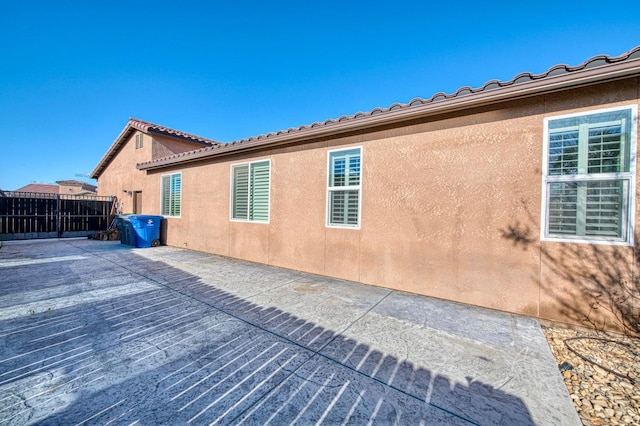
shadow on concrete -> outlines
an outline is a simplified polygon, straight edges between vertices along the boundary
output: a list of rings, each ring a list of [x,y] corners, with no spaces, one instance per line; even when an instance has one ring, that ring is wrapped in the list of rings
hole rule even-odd
[[[597,329],[612,329],[636,335],[640,334],[640,281],[635,267],[640,260],[638,246],[638,234],[634,239],[636,247],[617,246],[602,244],[540,242],[538,235],[540,226],[525,205],[528,218],[527,223],[516,221],[500,231],[502,238],[512,242],[513,246],[522,250],[539,250],[543,270],[532,274],[532,280],[540,284],[541,290],[556,304],[559,315],[570,319],[575,323]]]
[[[384,353],[277,308],[259,306],[201,281],[199,277],[128,251],[118,266],[134,273],[134,280],[124,280],[114,287],[96,277],[77,280],[78,286],[63,295],[78,302],[71,306],[0,321],[0,408],[0,423],[87,424],[123,423],[158,424],[212,423],[279,424],[287,423],[394,424],[534,424],[523,400],[469,377],[467,384],[453,383],[446,377]],[[2,284],[2,291],[19,291],[20,276],[26,269],[17,267],[2,271],[15,274],[11,285]],[[330,357],[321,352],[329,343],[340,349]],[[60,266],[70,272],[75,262]],[[84,293],[83,285],[88,285],[93,293]],[[81,267],[86,275],[88,264]],[[100,264],[106,257],[95,259]]]

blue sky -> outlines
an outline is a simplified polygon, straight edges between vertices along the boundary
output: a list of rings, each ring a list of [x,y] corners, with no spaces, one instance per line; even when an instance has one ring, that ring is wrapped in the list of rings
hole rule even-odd
[[[88,180],[75,175],[90,173],[131,116],[224,142],[363,111],[441,92],[452,93],[462,86],[479,87],[490,79],[509,80],[521,72],[539,73],[558,63],[577,65],[597,54],[619,55],[640,44],[640,2],[489,2],[442,2],[439,6],[426,1],[383,2],[367,1],[280,2],[244,1],[222,2],[200,1],[25,1],[3,2],[0,15],[0,189],[12,190],[32,182],[50,183],[64,179]]]

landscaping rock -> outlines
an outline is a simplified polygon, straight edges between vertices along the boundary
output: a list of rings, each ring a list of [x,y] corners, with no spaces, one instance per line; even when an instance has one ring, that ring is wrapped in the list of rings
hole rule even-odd
[[[595,331],[588,332],[558,327],[542,327],[575,407],[584,425],[634,425],[640,422],[640,383],[636,383],[636,378],[640,376],[640,338],[610,334]]]

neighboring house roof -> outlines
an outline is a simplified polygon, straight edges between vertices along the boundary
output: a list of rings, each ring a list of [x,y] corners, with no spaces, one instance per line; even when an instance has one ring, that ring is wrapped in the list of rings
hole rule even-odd
[[[229,143],[216,145],[138,164],[137,168],[143,170],[162,168],[171,165],[191,162],[215,156],[222,156],[244,151],[250,151],[270,147],[311,141],[315,139],[371,130],[440,114],[548,93],[571,88],[581,87],[601,82],[617,80],[640,75],[640,45],[630,51],[617,57],[602,55],[593,57],[577,66],[557,65],[540,74],[523,73],[506,82],[491,80],[477,90],[467,86],[461,88],[453,94],[437,93],[428,99],[416,98],[405,104],[395,103],[387,108],[375,108],[368,112],[359,112],[353,115],[327,120]]]
[[[81,187],[86,190],[96,192],[97,188],[97,186],[84,182],[76,180],[59,180],[61,181],[56,181],[57,184],[63,186],[77,186]]]
[[[60,187],[63,186],[80,187],[83,191],[75,192],[74,195],[95,195],[97,191],[97,186],[84,182],[76,180],[62,180],[60,181],[56,181],[56,184],[40,184],[42,183],[29,184],[20,188],[15,190],[14,192],[30,192],[54,194],[60,193]]]
[[[33,192],[40,193],[59,194],[59,186],[55,184],[29,184],[15,190],[14,192]]]
[[[217,146],[221,144],[215,141],[191,134],[155,124],[134,118],[130,118],[128,122],[91,174],[90,177],[95,179],[99,176],[110,161],[116,154],[129,137],[137,130],[149,134],[156,134],[166,136],[196,145],[207,147]]]

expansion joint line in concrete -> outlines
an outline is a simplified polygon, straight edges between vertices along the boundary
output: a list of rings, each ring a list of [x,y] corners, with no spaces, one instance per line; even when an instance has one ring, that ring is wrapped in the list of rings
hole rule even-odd
[[[301,367],[305,365],[313,359],[319,357],[336,364],[353,372],[358,375],[377,382],[384,386],[389,387],[421,403],[426,403],[433,407],[473,425],[479,426],[479,423],[473,421],[447,409],[431,402],[427,402],[420,398],[372,376],[367,375],[356,369],[348,365],[344,364],[321,353],[329,344],[339,337],[344,337],[343,334],[351,327],[369,313],[390,295],[395,291],[390,290],[384,296],[332,338],[319,348],[314,350],[299,343],[294,340],[276,333],[257,324],[243,318],[220,307],[199,299],[188,293],[183,292],[120,264],[111,259],[103,257],[96,253],[77,246],[67,243],[94,256],[98,257],[124,269],[133,274],[150,281],[161,287],[209,307],[232,317],[246,324],[256,328],[279,339],[284,340],[293,345],[305,351],[310,351],[313,355],[293,370],[280,381],[274,385],[272,389],[260,398],[255,404],[272,394],[285,380],[296,374]],[[249,407],[243,411],[230,421],[232,423],[253,407]]]

